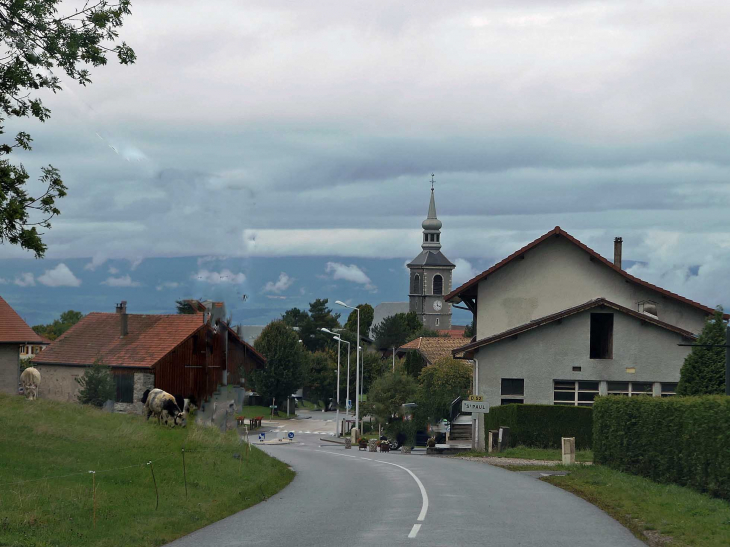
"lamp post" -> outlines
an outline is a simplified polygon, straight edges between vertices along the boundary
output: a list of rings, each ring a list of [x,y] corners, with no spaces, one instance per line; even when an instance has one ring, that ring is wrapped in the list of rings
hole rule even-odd
[[[360,312],[359,308],[350,306],[339,300],[334,303],[343,307],[357,311],[357,340],[356,363],[356,394],[355,417],[355,423],[357,424],[359,420],[359,398],[357,395],[360,390],[360,381],[359,366],[361,361],[360,352]]]
[[[337,375],[337,380],[336,397],[337,401],[336,414],[335,426],[336,430],[335,432],[335,436],[339,436],[340,426],[339,410],[340,402],[340,361],[341,347],[340,342],[342,341],[339,335],[337,335],[325,328],[319,329],[323,332],[334,335],[333,338],[338,341],[338,352]]]

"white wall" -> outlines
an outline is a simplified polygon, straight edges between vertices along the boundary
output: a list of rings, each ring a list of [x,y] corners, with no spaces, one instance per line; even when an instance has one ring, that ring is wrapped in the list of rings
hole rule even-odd
[[[638,302],[642,300],[654,300],[657,304],[659,320],[696,333],[700,332],[704,323],[705,313],[691,306],[666,297],[656,291],[629,282],[621,275],[597,261],[590,261],[590,255],[563,237],[552,237],[524,254],[524,259],[516,259],[478,284],[478,296],[477,339],[496,334],[538,318],[602,297],[638,312]]]

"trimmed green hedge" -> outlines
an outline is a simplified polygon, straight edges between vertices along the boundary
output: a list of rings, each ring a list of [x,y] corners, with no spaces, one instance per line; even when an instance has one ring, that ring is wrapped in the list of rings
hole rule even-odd
[[[501,426],[510,427],[510,446],[515,447],[520,445],[539,448],[561,448],[561,437],[576,437],[576,449],[589,449],[593,440],[592,427],[592,408],[585,407],[542,405],[510,404],[501,406],[492,407],[485,416],[485,432],[496,430]]]
[[[618,470],[644,476],[659,482],[678,484],[730,500],[730,397],[721,396],[660,398],[646,397],[597,397],[594,407],[594,461]]]

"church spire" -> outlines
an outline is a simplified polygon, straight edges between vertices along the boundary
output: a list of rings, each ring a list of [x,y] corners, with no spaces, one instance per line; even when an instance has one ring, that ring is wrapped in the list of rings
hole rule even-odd
[[[422,226],[424,235],[422,245],[422,250],[428,250],[437,251],[441,249],[440,238],[440,230],[443,224],[438,219],[436,213],[434,190],[434,176],[432,173],[431,186],[431,194],[427,219],[423,221]]]

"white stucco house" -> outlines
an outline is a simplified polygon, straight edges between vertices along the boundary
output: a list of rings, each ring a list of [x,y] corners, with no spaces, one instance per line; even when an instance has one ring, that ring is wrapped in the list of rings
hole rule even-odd
[[[669,396],[674,395],[683,362],[691,348],[677,345],[694,341],[713,309],[636,278],[621,268],[621,238],[614,239],[614,262],[607,260],[557,226],[547,233],[448,294],[445,300],[472,310],[476,321],[475,338],[453,351],[475,361],[475,390],[491,406],[514,403],[590,406],[598,394]],[[484,447],[483,414],[477,429],[477,444]]]

